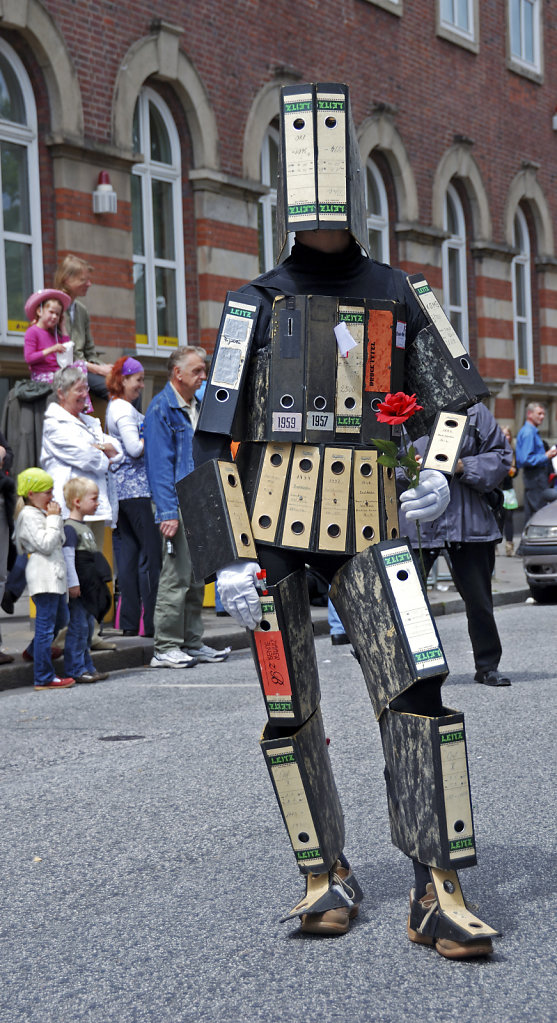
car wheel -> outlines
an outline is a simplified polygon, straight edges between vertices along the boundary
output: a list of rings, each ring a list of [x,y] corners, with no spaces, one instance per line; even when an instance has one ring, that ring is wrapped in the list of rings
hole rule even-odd
[[[557,586],[550,586],[542,587],[534,584],[530,584],[530,589],[532,597],[540,604],[545,604],[557,602]]]

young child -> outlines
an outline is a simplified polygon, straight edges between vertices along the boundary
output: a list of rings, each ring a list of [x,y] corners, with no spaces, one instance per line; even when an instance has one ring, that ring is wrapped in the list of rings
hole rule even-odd
[[[29,367],[32,379],[51,382],[57,370],[66,365],[71,365],[81,370],[87,378],[87,364],[81,359],[73,359],[73,344],[64,332],[64,315],[71,303],[71,297],[63,291],[55,289],[43,289],[29,296],[25,304],[25,313],[31,325],[27,330],[24,337],[24,357]],[[92,412],[92,407],[89,395],[87,395],[85,411]]]
[[[69,613],[70,619],[66,637],[64,659],[65,670],[79,683],[91,683],[107,679],[109,674],[96,671],[91,658],[91,643],[95,621],[94,611],[102,616],[106,609],[106,586],[98,576],[94,556],[97,552],[96,542],[89,522],[84,522],[84,516],[95,514],[99,501],[99,490],[93,480],[77,476],[67,481],[63,489],[64,499],[71,514],[64,524],[65,541],[63,552],[66,562],[69,592]]]
[[[20,473],[17,478],[17,489],[20,500],[16,509],[17,519],[15,533],[18,552],[29,554],[26,569],[26,578],[29,591],[36,608],[35,634],[33,642],[34,682],[35,690],[67,688],[75,684],[73,677],[58,677],[53,669],[51,657],[51,646],[54,635],[68,623],[68,609],[66,599],[66,568],[62,549],[64,534],[60,507],[52,498],[53,479],[40,468],[32,467]]]

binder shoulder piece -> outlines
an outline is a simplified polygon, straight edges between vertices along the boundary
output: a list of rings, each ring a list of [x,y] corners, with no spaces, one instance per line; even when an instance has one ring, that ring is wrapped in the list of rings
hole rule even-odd
[[[195,579],[201,581],[214,575],[216,571],[236,560],[256,560],[257,556],[249,519],[243,495],[238,468],[235,463],[214,459],[205,463],[176,483],[176,490],[182,513]]]
[[[407,276],[408,283],[431,324],[420,332],[407,350],[405,369],[405,390],[409,393],[415,393],[424,410],[409,419],[406,427],[410,436],[414,439],[429,432],[436,413],[441,410],[460,411],[488,396],[489,391],[422,273]]]
[[[197,428],[207,432],[231,435],[240,392],[246,373],[251,346],[261,302],[259,298],[231,292],[227,296],[221,319],[213,358]]]

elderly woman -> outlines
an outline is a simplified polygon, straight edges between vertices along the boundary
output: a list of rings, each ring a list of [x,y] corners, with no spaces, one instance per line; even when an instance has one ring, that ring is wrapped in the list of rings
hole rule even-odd
[[[118,500],[118,530],[121,542],[117,553],[119,585],[122,599],[120,617],[120,624],[124,635],[138,635],[141,610],[143,604],[144,630],[146,636],[154,635],[154,614],[161,563],[161,542],[159,529],[155,524],[151,501],[151,494],[145,466],[143,432],[144,415],[133,406],[144,388],[144,368],[136,358],[123,356],[117,360],[107,378],[107,386],[111,399],[107,408],[106,428],[110,436],[116,438],[124,452],[124,460],[115,466],[112,475]]]
[[[42,466],[54,480],[54,499],[61,505],[63,518],[67,518],[69,513],[64,501],[63,486],[73,476],[85,477],[95,482],[99,491],[99,505],[95,516],[85,516],[91,524],[98,547],[102,550],[105,522],[112,523],[112,511],[108,496],[107,477],[109,466],[118,464],[123,459],[123,452],[118,441],[103,433],[100,420],[83,412],[88,393],[87,382],[83,373],[71,366],[57,371],[52,383],[58,401],[50,404],[45,413],[40,461]]]

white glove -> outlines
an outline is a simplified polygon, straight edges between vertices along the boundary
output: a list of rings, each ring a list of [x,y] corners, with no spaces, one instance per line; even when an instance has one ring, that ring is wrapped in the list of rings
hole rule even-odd
[[[433,521],[444,512],[450,502],[450,492],[446,477],[439,470],[427,469],[420,472],[420,482],[416,488],[409,489],[402,493],[400,500],[407,519],[412,520],[418,520],[424,522]]]
[[[224,609],[241,625],[250,629],[255,629],[261,620],[262,615],[259,594],[257,587],[257,573],[261,571],[258,563],[249,561],[235,561],[217,572],[217,583],[220,596]]]

